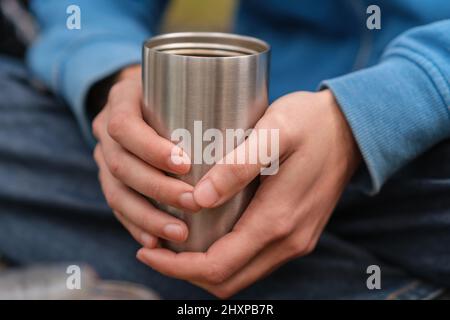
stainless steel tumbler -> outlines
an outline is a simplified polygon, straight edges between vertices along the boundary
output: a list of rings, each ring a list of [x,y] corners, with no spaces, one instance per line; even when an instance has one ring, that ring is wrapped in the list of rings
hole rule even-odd
[[[143,114],[146,121],[162,136],[169,139],[174,130],[185,129],[195,137],[194,122],[201,121],[203,133],[209,129],[217,129],[225,134],[225,129],[251,129],[263,114],[268,105],[268,78],[270,54],[269,44],[255,38],[223,33],[185,32],[161,35],[150,39],[143,46],[143,81],[144,101]],[[164,245],[176,251],[206,251],[212,243],[230,231],[248,204],[255,190],[258,181],[254,181],[241,192],[219,208],[202,210],[198,213],[191,214],[163,204],[156,204],[162,209],[184,220],[189,227],[189,238],[182,244],[167,242]],[[213,165],[203,163],[194,163],[189,174],[177,177],[194,186]],[[192,160],[192,150],[185,150]],[[234,141],[236,145],[243,141]]]

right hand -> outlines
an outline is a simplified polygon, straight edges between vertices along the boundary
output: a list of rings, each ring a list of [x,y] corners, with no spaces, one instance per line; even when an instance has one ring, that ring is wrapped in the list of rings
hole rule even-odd
[[[112,209],[117,218],[140,244],[148,248],[155,247],[158,242],[158,238],[162,238],[177,242],[182,242],[186,240],[188,235],[188,228],[184,222],[154,207],[146,197],[151,198],[159,202],[192,212],[200,210],[193,198],[193,186],[165,174],[167,172],[181,175],[187,173],[190,169],[189,160],[177,165],[171,161],[174,144],[158,135],[143,119],[141,107],[142,88],[140,78],[140,67],[130,67],[121,73],[116,84],[111,88],[106,106],[102,110],[93,121],[93,134],[99,140],[94,152],[94,157],[99,169],[99,178],[107,203]],[[181,151],[184,157],[189,157]]]

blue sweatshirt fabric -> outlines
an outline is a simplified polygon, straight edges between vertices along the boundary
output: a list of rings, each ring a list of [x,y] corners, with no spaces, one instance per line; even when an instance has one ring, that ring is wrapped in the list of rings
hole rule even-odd
[[[235,32],[262,38],[272,45],[271,85],[270,94],[271,100],[293,91],[329,88],[334,94],[350,125],[364,159],[364,168],[357,177],[357,184],[367,193],[376,193],[392,174],[435,144],[450,137],[450,0],[444,0],[299,0],[245,0],[240,2],[235,21]],[[140,63],[142,41],[158,32],[157,27],[166,5],[165,0],[32,0],[32,9],[41,27],[41,35],[29,51],[28,62],[33,73],[65,100],[72,109],[88,142],[93,143],[85,102],[87,92],[94,83],[130,64]],[[69,30],[66,26],[68,5],[78,5],[81,10],[81,30]],[[369,5],[378,5],[381,10],[381,29],[368,30],[366,23],[370,14],[366,11]]]

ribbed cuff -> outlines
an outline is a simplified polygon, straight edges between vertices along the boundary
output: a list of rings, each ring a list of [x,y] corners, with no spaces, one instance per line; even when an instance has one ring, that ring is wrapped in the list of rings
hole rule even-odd
[[[91,39],[76,47],[76,51],[71,53],[66,56],[56,73],[58,77],[54,79],[57,92],[59,92],[72,107],[83,134],[90,145],[93,146],[95,141],[91,131],[91,123],[86,108],[86,100],[88,92],[92,85],[125,67],[132,64],[141,63],[141,57],[142,43],[137,41],[129,41],[120,39],[108,38],[102,39],[96,38]]]
[[[373,194],[379,191],[382,185],[393,173],[433,145],[450,136],[450,129],[449,104],[442,96],[433,81],[422,68],[414,62],[402,57],[394,56],[373,67],[323,82],[320,87],[330,89],[335,96],[352,130],[365,162],[365,169],[361,171],[355,179],[355,183],[367,193]]]

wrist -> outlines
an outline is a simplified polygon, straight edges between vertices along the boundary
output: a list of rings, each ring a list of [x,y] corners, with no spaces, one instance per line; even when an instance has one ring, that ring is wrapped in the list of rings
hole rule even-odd
[[[350,126],[331,90],[326,89],[316,93],[319,100],[319,104],[324,108],[323,115],[328,115],[329,119],[328,125],[330,126],[333,152],[335,156],[336,165],[342,165],[342,171],[346,176],[350,178],[358,168],[361,162],[362,156]]]
[[[118,74],[116,78],[116,82],[121,81],[127,79],[136,80],[140,80],[141,76],[141,65],[131,65],[121,70]]]
[[[112,86],[116,83],[125,79],[140,80],[141,74],[141,65],[132,65],[127,67],[126,67],[120,71],[101,80],[94,84],[90,90],[86,101],[87,113],[91,121],[96,117],[99,112],[103,109],[106,103],[109,92]]]

